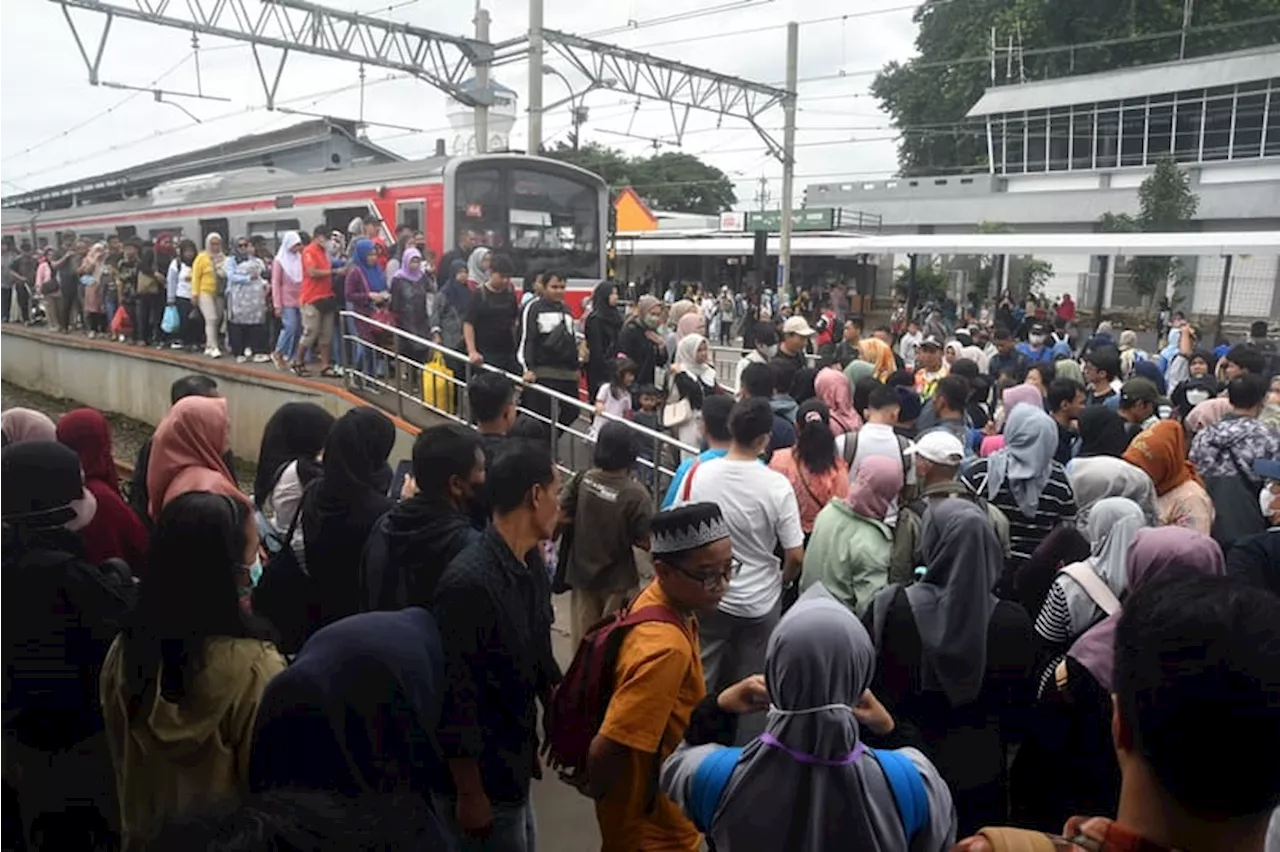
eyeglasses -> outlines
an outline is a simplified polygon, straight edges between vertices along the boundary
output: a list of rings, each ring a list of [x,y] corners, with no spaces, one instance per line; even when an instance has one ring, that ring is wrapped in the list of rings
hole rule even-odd
[[[738,558],[732,558],[721,570],[710,573],[700,573],[690,571],[678,565],[672,565],[677,571],[692,580],[701,584],[705,591],[714,591],[721,585],[728,585],[732,579],[738,576],[742,570],[743,564]]]

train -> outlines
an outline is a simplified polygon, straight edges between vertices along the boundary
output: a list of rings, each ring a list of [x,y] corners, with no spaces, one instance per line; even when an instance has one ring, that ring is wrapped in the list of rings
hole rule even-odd
[[[606,274],[610,200],[608,187],[600,176],[573,165],[538,156],[502,153],[438,158],[304,174],[268,167],[250,168],[174,180],[158,185],[146,194],[117,201],[38,211],[6,207],[0,214],[0,235],[35,246],[56,245],[65,234],[96,241],[114,234],[126,239],[152,240],[164,233],[202,243],[214,231],[230,241],[240,236],[263,237],[274,248],[287,230],[310,232],[319,225],[345,232],[352,219],[377,214],[389,245],[402,225],[423,233],[428,249],[438,257],[462,244],[464,236],[513,258],[518,281],[553,270],[566,278],[569,304],[576,311]]]

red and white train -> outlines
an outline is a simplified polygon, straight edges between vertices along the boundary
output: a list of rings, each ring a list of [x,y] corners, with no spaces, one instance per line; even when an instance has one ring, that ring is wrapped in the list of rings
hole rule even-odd
[[[375,213],[384,223],[384,237],[390,243],[400,225],[423,233],[428,247],[438,257],[461,244],[464,235],[513,258],[519,278],[554,270],[566,276],[574,310],[606,274],[606,241],[610,200],[608,189],[602,178],[578,167],[546,158],[517,154],[495,154],[439,158],[302,175],[271,168],[258,168],[178,180],[158,186],[146,195],[119,201],[35,212],[13,208],[3,209],[0,233],[16,242],[30,241],[33,246],[56,245],[64,233],[99,241],[111,235],[149,240],[165,232],[202,243],[205,236],[215,231],[228,240],[244,235],[265,237],[274,246],[282,233],[293,230],[309,232],[319,224],[345,232],[351,219]]]

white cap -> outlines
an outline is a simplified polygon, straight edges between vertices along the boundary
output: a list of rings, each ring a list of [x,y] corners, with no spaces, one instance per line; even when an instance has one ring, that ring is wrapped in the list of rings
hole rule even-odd
[[[800,316],[794,316],[787,319],[784,323],[782,329],[783,334],[795,334],[807,337],[812,336],[816,334],[816,330],[812,328],[804,317]]]
[[[964,448],[960,440],[948,432],[941,430],[927,432],[919,437],[906,452],[916,454],[934,463],[949,466],[957,466],[962,462],[964,455]]]

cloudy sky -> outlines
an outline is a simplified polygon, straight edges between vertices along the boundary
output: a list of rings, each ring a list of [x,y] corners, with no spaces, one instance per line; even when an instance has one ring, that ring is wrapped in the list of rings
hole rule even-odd
[[[5,21],[0,33],[0,177],[5,195],[84,177],[295,123],[306,118],[264,110],[264,94],[248,45],[205,37],[194,55],[189,32],[123,20],[114,22],[99,71],[103,81],[212,95],[226,100],[179,99],[183,108],[154,101],[150,93],[93,86],[60,7],[46,0],[5,0]],[[659,4],[622,0],[545,0],[546,26],[762,82],[780,84],[785,74],[785,22],[801,21],[796,201],[803,186],[816,180],[873,179],[891,174],[895,164],[894,133],[866,90],[875,71],[886,61],[910,57],[914,35],[910,6],[902,0],[680,0]],[[369,126],[370,138],[407,157],[427,155],[438,137],[448,137],[449,98],[428,85],[369,67],[365,83],[363,119],[392,126]],[[780,167],[745,121],[696,112],[690,116],[682,147],[728,172],[737,183],[739,207],[754,206],[763,175],[774,207],[780,192]],[[661,140],[661,150],[677,150],[668,106],[604,90],[587,95],[590,116],[582,137],[638,155],[652,149],[651,139]],[[276,101],[297,110],[353,119],[361,115],[357,65],[345,62],[290,54]],[[461,35],[472,31],[470,3],[442,0],[327,0],[329,5]],[[527,27],[527,0],[483,0],[492,17],[493,41],[519,36]],[[519,93],[523,109],[527,78],[524,62],[497,68],[493,78]],[[565,139],[570,126],[569,108],[563,105],[544,118],[544,141]],[[104,18],[73,10],[73,16],[92,57]],[[567,95],[563,81],[548,76],[543,99],[549,104]],[[512,148],[525,148],[527,124],[522,112],[512,135]],[[781,108],[766,115],[761,122],[781,140]],[[581,87],[568,64],[548,50],[547,61]],[[653,21],[682,13],[692,16],[665,24]],[[258,0],[242,0],[254,12]]]

